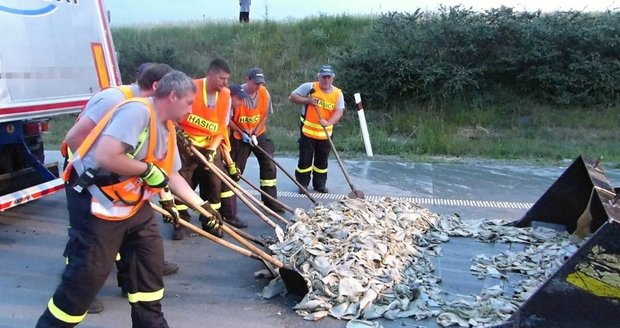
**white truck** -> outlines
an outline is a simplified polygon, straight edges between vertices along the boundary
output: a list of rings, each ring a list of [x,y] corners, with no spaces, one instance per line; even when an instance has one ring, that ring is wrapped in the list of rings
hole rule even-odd
[[[78,112],[92,95],[102,89],[120,84],[120,76],[103,0],[0,0],[0,212],[4,210],[62,189],[64,183],[58,178],[58,167],[56,163],[44,164],[44,147],[41,136],[48,130],[48,122],[52,116]]]

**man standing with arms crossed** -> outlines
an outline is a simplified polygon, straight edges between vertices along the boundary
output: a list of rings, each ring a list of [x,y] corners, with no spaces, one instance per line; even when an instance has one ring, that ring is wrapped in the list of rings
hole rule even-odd
[[[270,95],[265,85],[265,78],[263,70],[257,67],[249,70],[246,76],[246,83],[239,87],[249,94],[244,100],[241,105],[233,110],[233,117],[230,124],[231,132],[231,154],[233,161],[237,164],[239,169],[243,173],[250,153],[254,153],[259,163],[260,188],[272,197],[277,199],[276,168],[272,160],[275,149],[273,141],[267,136],[266,127],[268,117],[273,111]],[[276,212],[284,212],[280,206],[263,196],[262,200],[265,205]],[[254,148],[254,143],[264,150],[267,154]]]
[[[345,107],[344,98],[341,90],[333,85],[335,73],[331,65],[321,65],[317,75],[317,81],[304,83],[292,92],[287,99],[293,103],[302,105],[299,146],[299,159],[295,174],[297,181],[305,187],[309,185],[312,176],[312,181],[314,190],[321,193],[329,193],[326,186],[328,162],[328,157],[331,150],[331,146],[323,128],[324,126],[331,137],[333,131],[333,127],[343,115]]]
[[[179,123],[192,145],[219,168],[225,170],[237,182],[240,178],[240,172],[230,157],[230,144],[228,134],[228,128],[231,111],[231,99],[230,90],[226,87],[230,76],[230,68],[224,60],[217,58],[210,63],[205,78],[194,80],[197,90],[191,113]],[[179,172],[192,187],[199,186],[200,190],[200,196],[210,202],[213,209],[218,210],[226,222],[238,228],[245,228],[248,224],[236,217],[234,193],[225,186],[215,174],[205,169],[205,165],[195,157],[185,151],[181,151],[182,168]],[[182,219],[189,221],[191,217],[187,210],[187,206],[179,203],[177,207]],[[176,227],[172,239],[177,240],[184,239],[185,229],[181,227]],[[214,229],[211,233],[221,237],[223,232]]]
[[[66,249],[69,260],[62,276],[62,280],[37,323],[36,328],[59,327],[72,327],[82,322],[86,315],[88,306],[104,283],[113,265],[117,253],[123,246],[126,256],[131,260],[128,288],[128,299],[131,306],[132,326],[137,327],[169,327],[161,309],[161,300],[164,294],[162,273],[164,252],[162,239],[148,199],[156,193],[166,197],[168,187],[181,198],[196,203],[201,203],[205,209],[212,211],[213,216],[203,222],[203,226],[220,226],[218,214],[198,196],[178,173],[181,163],[176,147],[174,126],[172,122],[180,120],[190,111],[196,89],[191,79],[180,71],[171,71],[160,80],[153,98],[133,98],[124,102],[101,119],[75,152],[63,175],[67,185],[67,200],[71,223],[70,236]],[[173,210],[171,197],[159,201],[171,213],[170,224],[178,220],[178,213]]]

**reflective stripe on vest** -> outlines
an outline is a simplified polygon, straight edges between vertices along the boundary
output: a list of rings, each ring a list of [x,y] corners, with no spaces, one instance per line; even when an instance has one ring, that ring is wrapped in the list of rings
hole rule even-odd
[[[308,137],[313,139],[324,140],[328,138],[323,128],[320,124],[320,120],[316,110],[318,110],[324,120],[329,120],[335,112],[338,100],[342,93],[340,89],[332,86],[333,90],[329,93],[325,93],[321,90],[318,82],[314,82],[313,85],[314,93],[310,96],[317,99],[317,105],[307,104],[304,115],[301,119],[303,124],[302,129],[302,133]],[[332,125],[325,127],[329,136],[331,136],[333,127]]]
[[[161,190],[147,186],[139,177],[131,177],[118,183],[98,188],[89,188],[93,197],[91,203],[91,213],[99,218],[107,220],[123,220],[135,214],[148,198]],[[66,182],[75,162],[81,163],[81,159],[85,156],[119,107],[132,101],[141,102],[149,109],[149,144],[144,161],[152,162],[170,175],[172,171],[176,141],[174,126],[171,121],[167,121],[168,135],[167,153],[161,161],[155,157],[155,148],[157,140],[157,118],[153,106],[146,98],[134,98],[123,102],[117,106],[104,117],[91,132],[77,150],[75,158],[71,161],[63,174]],[[78,175],[82,174],[86,168],[75,166]]]

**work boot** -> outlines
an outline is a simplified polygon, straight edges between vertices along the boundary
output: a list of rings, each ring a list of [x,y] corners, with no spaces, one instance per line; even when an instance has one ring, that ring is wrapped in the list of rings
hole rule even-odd
[[[172,239],[175,240],[181,240],[185,237],[186,231],[186,230],[183,226],[179,225],[175,226],[174,225],[174,229]],[[191,217],[191,216],[187,210],[180,210],[179,212],[180,218],[188,222],[190,221]]]
[[[176,263],[170,262],[164,260],[163,271],[163,276],[167,276],[172,275],[178,272],[179,268],[179,267]]]
[[[298,188],[298,194],[305,194],[307,190],[307,186],[303,186],[305,187],[302,189],[303,188]],[[305,190],[304,192],[304,188]]]
[[[235,216],[230,218],[224,217],[224,221],[237,228],[242,229],[247,227],[247,223],[243,220],[240,219]]]
[[[284,213],[284,211],[283,207],[277,204],[267,201],[264,202],[264,203],[268,208],[277,213]]]
[[[102,301],[97,298],[95,298],[91,303],[87,311],[91,314],[95,313],[99,313],[103,311],[104,307]]]
[[[272,206],[268,206],[271,210],[277,213],[283,213],[285,212],[284,208],[278,205],[270,205]]]
[[[318,187],[314,187],[314,190],[320,193],[328,193],[328,189],[324,186],[320,186]]]
[[[237,218],[237,206],[236,197],[232,197],[222,198],[221,201],[221,207],[219,211],[224,221],[237,228],[243,229],[247,227],[247,223],[244,221]]]

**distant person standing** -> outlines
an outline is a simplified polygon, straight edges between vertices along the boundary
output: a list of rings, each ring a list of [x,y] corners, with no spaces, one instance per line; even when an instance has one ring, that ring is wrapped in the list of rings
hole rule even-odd
[[[250,10],[251,0],[240,0],[239,3],[240,7],[239,22],[245,22],[245,23],[249,22],[249,18]]]
[[[333,127],[342,117],[345,105],[342,91],[332,84],[335,77],[335,73],[331,65],[321,65],[317,75],[317,81],[304,83],[292,92],[287,99],[293,103],[302,105],[301,116],[301,123],[299,143],[299,159],[295,174],[297,181],[304,186],[308,186],[312,176],[312,181],[314,190],[321,193],[329,193],[326,184],[327,176],[328,158],[331,148],[328,137],[332,135]]]

